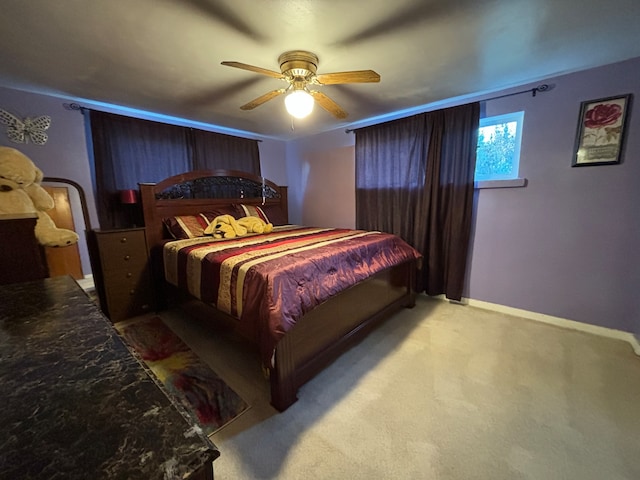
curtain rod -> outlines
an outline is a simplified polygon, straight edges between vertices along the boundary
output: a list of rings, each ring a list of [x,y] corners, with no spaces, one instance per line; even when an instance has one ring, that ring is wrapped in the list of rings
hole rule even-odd
[[[66,110],[81,111],[83,114],[85,110],[89,110],[87,108],[80,105],[76,103],[63,103],[63,106]]]
[[[503,98],[522,94],[527,93],[531,93],[534,98],[538,92],[545,92],[553,88],[547,84],[542,84],[532,88],[510,93],[496,96],[482,99],[478,101],[487,101],[499,99]],[[351,133],[358,129],[346,129],[344,133]]]
[[[92,110],[88,108],[76,103],[63,103],[63,107],[67,110],[74,111],[80,111],[83,115],[87,111]],[[215,132],[211,133],[220,133],[221,135],[225,135],[232,136],[249,140],[254,140],[258,142],[262,142],[262,139],[256,139],[244,137],[241,137],[237,135],[232,135],[227,133]],[[187,128],[196,128],[194,127],[184,127]],[[120,115],[119,113],[115,115]],[[139,117],[134,117],[137,118]]]

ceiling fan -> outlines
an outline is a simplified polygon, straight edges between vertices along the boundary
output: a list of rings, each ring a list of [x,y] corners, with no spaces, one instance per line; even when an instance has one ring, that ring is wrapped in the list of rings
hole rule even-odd
[[[310,85],[327,85],[357,83],[375,83],[380,81],[380,75],[372,70],[349,71],[323,74],[317,74],[318,57],[311,52],[300,50],[284,52],[279,58],[280,72],[238,62],[232,61],[222,61],[222,65],[243,69],[283,80],[289,84],[286,88],[277,89],[260,96],[240,107],[243,110],[251,110],[280,95],[287,94],[285,101],[286,108],[290,114],[298,118],[303,118],[311,112],[315,100],[321,107],[339,119],[347,118],[347,113],[335,102],[320,91],[308,89]]]

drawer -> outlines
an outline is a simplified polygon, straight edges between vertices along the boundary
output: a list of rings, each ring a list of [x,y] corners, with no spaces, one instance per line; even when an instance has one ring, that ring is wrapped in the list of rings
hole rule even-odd
[[[102,269],[105,279],[108,277],[115,277],[120,278],[123,276],[129,276],[138,274],[147,268],[148,262],[147,257],[142,255],[128,255],[126,256],[107,259],[103,259]]]
[[[148,277],[147,264],[136,265],[135,264],[129,265],[130,268],[124,268],[128,265],[126,265],[121,268],[112,268],[107,271],[103,272],[103,277],[105,284],[109,286],[109,288],[116,288],[119,284],[126,285],[134,285],[149,282]]]
[[[113,260],[122,259],[129,257],[138,256],[146,258],[146,246],[143,232],[133,232],[134,234],[124,232],[119,234],[98,235],[98,247],[100,251],[101,258],[106,259],[109,261]]]
[[[106,293],[106,298],[109,315],[112,321],[116,321],[138,315],[150,310],[152,305],[152,294],[148,275],[144,271],[144,274],[131,278],[113,282],[107,281],[109,287]]]
[[[143,314],[152,310],[152,298],[148,292],[137,290],[120,292],[114,291],[107,292],[107,305],[109,317],[112,322],[115,322]]]
[[[104,249],[107,250],[116,249],[120,247],[133,246],[139,249],[145,247],[145,238],[143,230],[133,230],[129,231],[101,232],[97,234],[98,243],[101,251]]]

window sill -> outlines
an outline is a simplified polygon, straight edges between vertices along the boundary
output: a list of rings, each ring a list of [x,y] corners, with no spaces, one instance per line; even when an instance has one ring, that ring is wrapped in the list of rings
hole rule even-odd
[[[477,189],[509,188],[520,187],[525,187],[528,183],[526,178],[516,178],[518,179],[504,180],[496,180],[478,181],[474,183],[474,188]]]

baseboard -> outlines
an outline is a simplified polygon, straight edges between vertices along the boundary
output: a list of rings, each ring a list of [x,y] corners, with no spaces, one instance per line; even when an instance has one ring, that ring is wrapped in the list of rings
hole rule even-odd
[[[604,337],[626,341],[630,344],[636,355],[640,356],[640,341],[636,336],[628,332],[589,324],[521,309],[468,298],[463,298],[461,302],[455,301],[450,301],[453,303],[463,304],[483,309],[520,317],[556,326],[597,335]],[[443,294],[432,298],[446,300]]]

